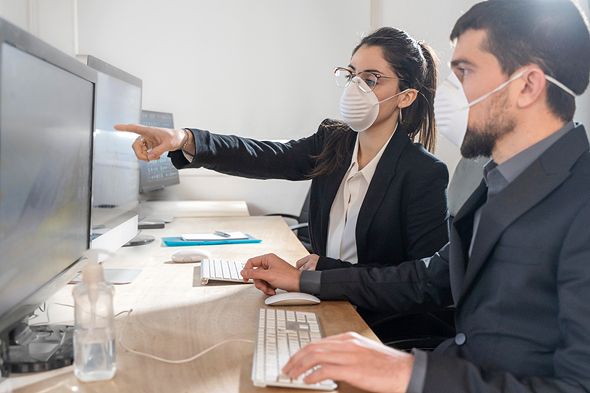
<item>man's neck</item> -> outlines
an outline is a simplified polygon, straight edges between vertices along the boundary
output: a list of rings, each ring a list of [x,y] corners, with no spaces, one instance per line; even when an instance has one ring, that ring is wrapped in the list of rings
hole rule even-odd
[[[499,165],[547,137],[562,128],[567,123],[553,116],[545,116],[531,121],[523,122],[515,127],[513,131],[505,135],[497,140],[492,155],[493,160]]]

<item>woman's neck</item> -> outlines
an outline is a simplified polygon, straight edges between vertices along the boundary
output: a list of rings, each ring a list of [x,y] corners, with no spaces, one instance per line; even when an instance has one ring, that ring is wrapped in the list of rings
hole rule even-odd
[[[390,121],[382,124],[372,126],[364,132],[360,132],[358,136],[359,144],[357,159],[359,166],[359,170],[363,169],[366,165],[372,161],[392,135],[397,127],[397,117],[394,116],[395,120],[392,125]]]

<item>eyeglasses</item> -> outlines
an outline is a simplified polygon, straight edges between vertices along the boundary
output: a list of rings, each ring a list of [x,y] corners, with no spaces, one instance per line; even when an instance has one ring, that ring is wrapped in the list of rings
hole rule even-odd
[[[367,93],[373,91],[377,84],[378,80],[382,78],[391,79],[397,79],[399,78],[384,76],[376,73],[370,72],[362,72],[356,73],[346,68],[341,67],[337,67],[334,72],[336,83],[339,87],[345,88],[349,86],[355,76],[357,76],[365,82],[366,86],[361,84],[357,84],[359,88],[362,92]]]

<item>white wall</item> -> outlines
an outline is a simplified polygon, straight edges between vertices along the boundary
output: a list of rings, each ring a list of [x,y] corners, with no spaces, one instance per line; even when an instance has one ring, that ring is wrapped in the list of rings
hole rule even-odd
[[[76,0],[0,0],[0,16],[12,23],[42,39],[46,42],[66,53],[72,56],[76,54],[76,42],[77,38],[76,27]]]
[[[151,0],[78,0],[79,52],[94,55],[141,78],[144,82],[143,108],[174,113],[176,126],[201,128],[224,134],[233,134],[261,139],[294,139],[313,134],[324,117],[339,117],[338,101],[341,91],[335,84],[332,72],[334,67],[348,64],[351,52],[362,33],[369,30],[370,3],[351,0],[304,0],[296,1],[256,0],[246,1],[224,0],[213,1]],[[276,212],[298,213],[310,182],[296,183],[246,180],[217,175],[201,176],[203,171],[181,171],[181,185],[172,194],[167,191],[150,196],[158,198],[246,199],[253,213]]]
[[[350,0],[301,0],[297,1],[255,0],[246,1],[224,0],[211,1],[157,0],[78,0],[79,52],[92,54],[141,78],[144,82],[144,108],[173,112],[177,126],[205,128],[218,133],[231,133],[257,138],[288,139],[311,135],[323,118],[339,116],[338,101],[340,90],[334,83],[332,69],[347,62],[360,33],[369,29],[369,3]]]
[[[456,19],[478,1],[474,0],[416,0],[403,2],[395,0],[297,0],[251,0],[247,1],[225,0],[0,0],[0,15],[69,54],[81,53],[94,55],[143,79],[144,84],[143,101],[145,109],[173,112],[177,126],[205,128],[218,133],[236,134],[261,139],[293,139],[312,134],[323,118],[339,117],[338,102],[341,91],[334,83],[332,73],[333,67],[348,64],[351,51],[363,33],[370,32],[370,26],[387,25],[404,29],[417,39],[424,40],[433,46],[441,59],[441,78],[446,77],[452,49],[447,39]],[[185,199],[246,199],[253,213],[281,211],[297,213],[310,182],[261,181],[238,179],[199,170],[181,171],[181,185],[149,196],[156,198]],[[459,151],[446,138],[440,137],[436,154],[446,162],[452,174],[459,158]],[[577,99],[576,119],[590,126],[590,91]],[[589,16],[587,0],[580,4]]]

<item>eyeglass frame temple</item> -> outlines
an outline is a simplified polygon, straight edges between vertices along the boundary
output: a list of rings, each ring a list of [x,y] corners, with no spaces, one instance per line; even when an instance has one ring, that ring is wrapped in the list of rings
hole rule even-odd
[[[353,71],[343,67],[336,67],[333,72],[335,75],[338,70],[343,70],[349,72],[349,74],[353,77],[358,76],[358,74],[363,73],[368,73],[373,75],[377,79],[376,83],[380,78],[393,79],[397,79],[401,81],[406,81],[398,77],[390,77],[371,72],[367,71],[363,71],[358,73],[354,72]],[[351,83],[352,79],[347,82],[346,88],[350,83]],[[373,87],[374,88],[370,90],[372,90],[375,88]]]

